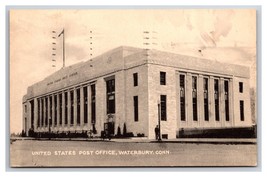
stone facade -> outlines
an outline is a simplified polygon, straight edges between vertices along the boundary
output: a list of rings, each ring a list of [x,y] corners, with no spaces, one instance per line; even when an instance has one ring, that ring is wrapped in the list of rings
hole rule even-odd
[[[221,63],[213,61],[153,50],[147,50],[129,47],[120,47],[103,54],[90,61],[79,63],[62,69],[41,81],[29,87],[23,99],[23,128],[28,135],[30,127],[36,132],[80,132],[95,129],[95,135],[99,137],[104,128],[104,122],[114,122],[114,134],[118,133],[118,126],[122,131],[125,123],[128,132],[132,132],[134,135],[143,134],[151,140],[155,137],[154,129],[158,123],[159,112],[158,104],[163,113],[166,109],[166,120],[161,120],[161,133],[164,138],[172,139],[178,137],[180,129],[200,129],[236,127],[251,127],[250,99],[249,92],[249,68],[241,66]],[[181,117],[181,99],[180,74],[185,78],[184,85],[185,103],[184,107],[185,121]],[[115,81],[114,91],[109,92],[107,84],[110,79]],[[161,84],[160,72],[165,73],[165,84]],[[218,98],[218,118],[216,114],[215,97]],[[134,74],[137,74],[137,85],[134,85]],[[215,82],[218,83],[218,93],[215,94]],[[161,98],[166,98],[166,106],[164,107]],[[95,95],[91,95],[93,87],[95,87]],[[196,79],[196,86],[192,85],[193,79]],[[207,101],[204,107],[204,96]],[[95,102],[95,110],[91,107]],[[108,113],[113,108],[114,105],[114,112]],[[209,83],[206,88],[204,82]],[[113,106],[113,97],[115,101]]]

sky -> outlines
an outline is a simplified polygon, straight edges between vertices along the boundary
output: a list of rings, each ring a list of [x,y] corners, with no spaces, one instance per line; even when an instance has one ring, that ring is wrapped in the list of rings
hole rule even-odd
[[[180,9],[92,9],[88,10],[11,10],[9,14],[10,60],[10,132],[21,132],[22,128],[22,97],[27,93],[27,87],[43,79],[58,70],[62,69],[62,36],[57,37],[64,28],[65,44],[65,52],[66,66],[90,59],[103,53],[119,46],[130,46],[134,47],[156,49],[176,53],[199,57],[229,63],[244,65],[251,68],[251,87],[256,88],[256,11],[252,9],[188,9],[184,10]],[[147,42],[153,44],[148,47],[143,44]],[[149,30],[149,34],[142,33]],[[149,36],[149,40],[143,39]]]

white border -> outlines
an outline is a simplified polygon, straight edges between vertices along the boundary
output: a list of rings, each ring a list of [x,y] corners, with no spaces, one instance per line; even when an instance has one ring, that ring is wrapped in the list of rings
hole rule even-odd
[[[0,5],[0,26],[1,24],[0,32],[1,44],[0,53],[1,57],[0,62],[0,71],[1,83],[5,83],[5,85],[1,87],[1,103],[0,107],[1,111],[0,127],[2,143],[0,147],[0,155],[1,159],[0,166],[0,177],[11,176],[28,176],[26,177],[36,176],[40,177],[50,175],[56,175],[58,174],[43,173],[43,171],[49,171],[51,172],[67,170],[68,171],[60,173],[66,177],[76,175],[70,172],[84,171],[78,175],[83,176],[94,175],[99,176],[99,174],[85,173],[89,171],[99,172],[103,171],[108,173],[103,173],[100,175],[111,176],[109,175],[120,176],[135,176],[140,174],[131,173],[129,174],[119,173],[109,173],[111,172],[124,172],[128,171],[133,172],[138,171],[144,173],[139,175],[146,175],[148,174],[143,172],[149,172],[156,171],[152,176],[163,175],[180,175],[185,176],[189,175],[206,176],[223,176],[228,175],[243,176],[251,176],[255,175],[260,176],[267,176],[266,172],[267,164],[265,163],[266,155],[264,149],[266,149],[266,129],[263,125],[267,125],[265,117],[266,117],[266,108],[261,111],[261,107],[265,106],[266,98],[266,80],[264,81],[266,74],[267,67],[266,58],[266,36],[264,32],[267,31],[266,26],[266,21],[267,8],[263,0],[216,0],[218,1],[210,0],[181,0],[177,1],[169,0],[146,0],[148,1],[140,0],[123,1],[115,0],[93,0],[86,2],[83,0],[67,0],[54,2],[56,0],[24,0],[23,2],[20,0],[1,0]],[[173,5],[187,6],[191,6],[187,8],[197,8],[202,7],[222,5],[222,6],[249,6],[260,5],[262,9],[261,10],[262,15],[259,23],[261,23],[262,28],[261,30],[262,34],[258,38],[258,46],[262,45],[261,61],[260,62],[261,66],[258,65],[258,95],[260,102],[258,100],[258,105],[259,111],[257,115],[262,117],[261,123],[262,127],[261,140],[262,147],[261,148],[262,152],[261,163],[261,171],[253,172],[258,174],[248,173],[246,168],[238,168],[240,172],[234,173],[230,171],[237,171],[236,168],[220,168],[215,171],[211,168],[199,168],[195,169],[189,168],[161,168],[157,169],[153,168],[135,169],[120,168],[106,169],[62,169],[23,169],[13,170],[16,172],[7,172],[6,156],[9,152],[9,149],[6,149],[6,139],[8,136],[6,129],[6,114],[8,113],[6,107],[8,107],[9,92],[8,79],[8,64],[6,60],[8,46],[6,35],[8,33],[6,13],[6,6],[27,6],[31,8],[30,6],[38,6],[42,5],[47,6],[56,6],[54,5],[64,6],[64,8],[75,8],[75,6],[92,5],[98,6],[102,4],[106,6],[114,6],[123,5],[122,9],[134,5],[140,5],[144,6],[146,5],[159,8],[162,6],[166,6],[170,7]],[[159,173],[160,171],[165,172],[181,172],[178,174],[171,173],[165,174]],[[230,174],[221,173],[227,170]],[[28,171],[22,173],[16,171]]]

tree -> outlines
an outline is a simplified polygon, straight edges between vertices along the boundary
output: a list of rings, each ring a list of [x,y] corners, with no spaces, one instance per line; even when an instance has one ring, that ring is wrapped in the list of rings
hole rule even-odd
[[[126,136],[127,132],[126,125],[124,122],[123,132],[123,136]]]
[[[120,137],[121,135],[121,130],[119,125],[117,131],[117,136]]]

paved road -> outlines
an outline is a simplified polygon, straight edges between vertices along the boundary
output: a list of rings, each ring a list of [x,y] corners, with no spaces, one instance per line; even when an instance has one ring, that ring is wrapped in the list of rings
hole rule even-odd
[[[125,142],[107,142],[67,141],[47,141],[25,140],[17,140],[10,145],[10,164],[14,167],[20,166],[27,167],[56,167],[65,166],[63,167],[80,166],[89,167],[96,166],[252,166],[256,165],[257,157],[257,144],[237,144],[233,145],[221,144],[196,144],[192,143],[188,144],[182,143],[147,143]]]

